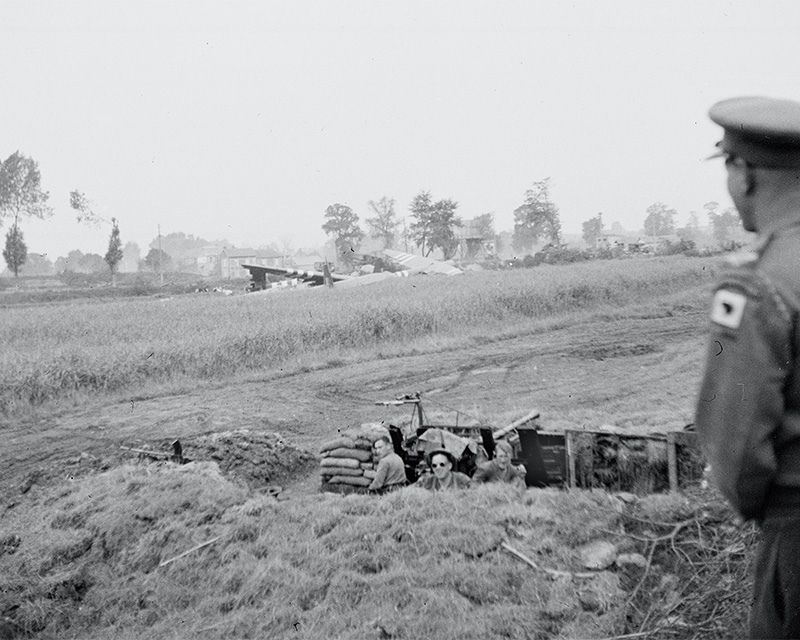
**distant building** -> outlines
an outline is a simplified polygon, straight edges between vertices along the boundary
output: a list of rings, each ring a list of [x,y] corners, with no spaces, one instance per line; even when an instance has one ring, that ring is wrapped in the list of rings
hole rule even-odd
[[[241,278],[245,279],[250,277],[249,272],[240,265],[247,264],[262,266],[280,266],[285,257],[268,250],[239,249],[231,248],[224,248],[220,254],[219,258],[220,262],[220,274],[223,278],[232,279]]]
[[[287,260],[287,266],[298,269],[305,270],[316,270],[321,271],[322,269],[321,265],[325,263],[325,258],[316,253],[308,254],[297,252]]]
[[[483,221],[479,218],[462,220],[462,226],[454,229],[459,243],[459,255],[461,260],[479,262],[494,259],[496,255],[496,237]]]
[[[199,249],[191,250],[194,257],[195,267],[194,271],[204,276],[221,276],[221,257],[224,247],[213,245],[209,245]]]

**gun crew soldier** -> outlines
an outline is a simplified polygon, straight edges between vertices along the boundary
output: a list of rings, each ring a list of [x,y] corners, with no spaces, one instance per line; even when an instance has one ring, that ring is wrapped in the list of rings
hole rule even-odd
[[[489,483],[494,482],[507,483],[519,488],[525,489],[525,482],[526,470],[523,465],[515,466],[511,463],[513,452],[511,445],[504,441],[499,441],[496,445],[495,455],[493,460],[479,465],[472,479],[476,483]]]
[[[472,484],[470,477],[455,470],[456,460],[452,454],[445,450],[436,450],[431,452],[425,457],[431,473],[422,476],[417,483],[420,487],[433,491],[470,488]]]
[[[390,438],[382,435],[374,443],[374,451],[378,459],[376,475],[368,489],[379,493],[386,493],[401,488],[407,484],[404,461],[394,450]]]
[[[712,304],[710,337],[705,372],[697,404],[696,425],[716,483],[733,508],[746,520],[756,520],[763,532],[756,562],[753,601],[750,617],[751,638],[800,638],[800,102],[754,97],[729,99],[713,105],[708,116],[725,130],[717,155],[725,158],[728,189],[745,229],[758,233],[757,249],[752,259],[729,269],[717,285]]]

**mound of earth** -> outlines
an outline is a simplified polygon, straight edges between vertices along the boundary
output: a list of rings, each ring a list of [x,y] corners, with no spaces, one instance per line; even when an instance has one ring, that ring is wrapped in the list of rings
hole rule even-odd
[[[182,442],[184,455],[192,460],[216,462],[224,475],[235,482],[243,484],[252,489],[257,489],[270,484],[282,482],[307,473],[316,463],[316,457],[310,452],[298,447],[286,440],[278,433],[254,431],[245,428],[189,438]]]

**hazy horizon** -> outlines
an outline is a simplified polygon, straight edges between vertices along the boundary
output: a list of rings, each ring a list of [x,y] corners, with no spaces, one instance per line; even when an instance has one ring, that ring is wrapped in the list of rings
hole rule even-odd
[[[713,200],[730,207],[721,162],[705,162],[721,132],[707,117],[708,108],[718,100],[747,93],[800,99],[800,81],[794,64],[799,47],[794,36],[800,5],[790,2],[636,2],[632,1],[464,2],[16,2],[4,3],[0,48],[5,59],[0,160],[18,151],[37,160],[55,215],[49,221],[22,221],[29,251],[59,258],[71,250],[104,254],[109,229],[79,226],[69,205],[69,191],[82,190],[103,216],[118,218],[123,242],[134,241],[144,250],[157,233],[182,232],[210,240],[225,238],[237,246],[319,247],[327,239],[321,229],[326,206],[339,202],[354,208],[366,230],[367,201],[390,196],[402,218],[415,194],[429,189],[434,199],[451,198],[459,202],[458,215],[466,219],[491,211],[498,231],[513,229],[513,212],[534,182],[548,177],[565,233],[580,234],[582,223],[602,211],[607,230],[616,221],[629,230],[641,229],[649,205],[660,201],[677,210],[679,225],[695,210],[705,224],[704,203]]]

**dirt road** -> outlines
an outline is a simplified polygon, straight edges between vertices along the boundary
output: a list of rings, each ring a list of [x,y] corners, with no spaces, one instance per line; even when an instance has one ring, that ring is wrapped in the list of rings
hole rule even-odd
[[[20,485],[63,479],[86,469],[115,463],[124,455],[119,445],[163,442],[240,428],[276,432],[292,442],[315,453],[319,443],[344,428],[370,421],[404,421],[410,416],[410,407],[388,408],[374,404],[404,393],[422,391],[427,414],[448,423],[469,421],[471,417],[500,427],[536,408],[542,413],[542,426],[551,429],[612,424],[634,430],[652,431],[681,427],[691,421],[695,393],[701,365],[705,324],[702,311],[666,305],[632,313],[622,319],[583,316],[564,321],[561,327],[512,337],[478,341],[466,347],[341,365],[304,373],[267,373],[235,381],[221,380],[177,394],[114,402],[99,400],[86,406],[9,423],[3,427],[5,460],[1,486],[15,494]]]

